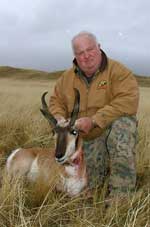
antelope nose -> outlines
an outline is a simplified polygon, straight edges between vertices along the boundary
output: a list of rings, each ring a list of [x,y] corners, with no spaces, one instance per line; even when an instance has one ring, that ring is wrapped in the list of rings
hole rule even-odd
[[[63,156],[63,154],[61,153],[57,153],[55,156],[56,159],[58,160],[62,158]]]

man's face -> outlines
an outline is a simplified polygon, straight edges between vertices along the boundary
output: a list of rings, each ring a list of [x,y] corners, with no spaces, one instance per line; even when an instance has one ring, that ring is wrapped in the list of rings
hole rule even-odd
[[[97,71],[97,70],[100,66],[101,62],[101,56],[100,47],[94,40],[87,36],[81,36],[77,38],[76,38],[74,42],[74,51],[75,57],[79,66],[83,72],[84,72],[86,76],[90,76]]]

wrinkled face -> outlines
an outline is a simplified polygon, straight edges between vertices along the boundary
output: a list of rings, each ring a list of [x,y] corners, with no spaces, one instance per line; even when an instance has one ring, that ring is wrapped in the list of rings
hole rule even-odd
[[[73,46],[75,57],[79,66],[86,76],[90,76],[97,71],[97,70],[100,66],[101,62],[101,56],[100,45],[96,43],[96,41],[89,37],[85,35],[77,37],[74,41],[74,45]]]
[[[62,164],[68,161],[73,154],[75,153],[77,144],[78,137],[79,133],[76,129],[72,127],[73,128],[67,127],[58,127],[55,132],[56,134],[56,142],[55,155],[56,161]]]

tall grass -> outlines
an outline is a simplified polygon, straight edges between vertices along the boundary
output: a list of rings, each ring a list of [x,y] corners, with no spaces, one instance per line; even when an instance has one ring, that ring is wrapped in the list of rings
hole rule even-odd
[[[10,182],[5,172],[5,161],[10,152],[18,147],[28,147],[32,146],[49,147],[53,146],[53,139],[50,131],[50,127],[42,116],[39,110],[41,105],[40,100],[41,94],[48,89],[50,95],[55,81],[37,81],[27,80],[25,81],[1,78],[0,81],[0,138],[1,164],[0,211],[0,227],[41,227],[53,227],[58,226],[63,227],[83,227],[85,226],[120,227],[124,226],[129,227],[150,227],[150,137],[150,105],[149,107],[150,92],[148,88],[141,88],[141,93],[140,106],[138,114],[139,122],[139,139],[136,156],[137,158],[138,185],[137,191],[132,196],[128,195],[128,199],[124,201],[116,201],[107,211],[105,208],[104,198],[105,188],[103,190],[95,189],[92,198],[88,199],[83,194],[76,198],[68,198],[64,193],[57,193],[53,190],[56,183],[54,181],[46,191],[40,184],[29,185],[24,179],[17,178]]]

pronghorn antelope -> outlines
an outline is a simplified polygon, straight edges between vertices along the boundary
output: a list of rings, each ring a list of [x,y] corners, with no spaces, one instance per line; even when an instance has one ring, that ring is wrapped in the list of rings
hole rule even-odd
[[[61,126],[54,117],[49,111],[45,99],[46,91],[42,96],[41,100],[42,102],[42,107],[41,112],[51,125],[53,130],[56,137],[55,152],[51,150],[47,149],[37,148],[32,148],[24,149],[20,148],[12,152],[8,158],[6,165],[7,171],[10,176],[14,176],[18,175],[21,176],[25,176],[31,182],[35,182],[41,179],[43,183],[48,185],[50,180],[57,171],[56,190],[66,192],[69,196],[73,196],[77,195],[86,187],[87,183],[86,167],[82,147],[82,139],[79,131],[75,127],[75,121],[77,117],[79,110],[80,95],[78,90],[75,88],[75,98],[74,107],[69,121],[65,121]]]

